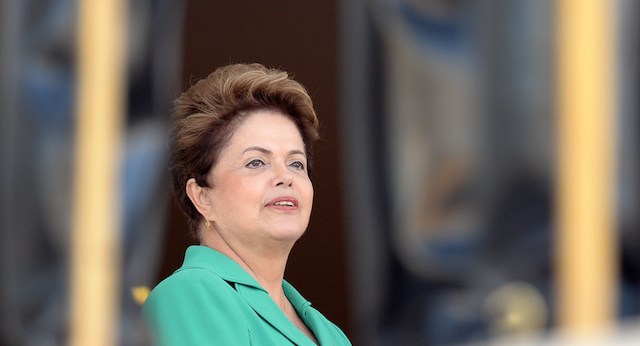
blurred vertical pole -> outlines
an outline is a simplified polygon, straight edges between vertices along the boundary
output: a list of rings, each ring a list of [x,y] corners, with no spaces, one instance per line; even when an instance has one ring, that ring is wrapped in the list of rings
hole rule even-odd
[[[616,37],[615,23],[616,1],[606,0],[591,0],[585,1],[561,0],[557,3],[557,64],[558,88],[557,92],[558,132],[557,216],[558,226],[556,238],[558,319],[560,327],[581,334],[611,326],[616,314],[617,270],[617,263],[614,191],[615,183],[615,146],[616,92],[615,83]]]
[[[23,332],[18,318],[16,318],[16,304],[12,304],[12,297],[16,296],[15,292],[17,285],[9,283],[16,277],[15,253],[19,252],[16,239],[16,232],[23,232],[25,228],[17,227],[24,224],[23,217],[30,213],[22,202],[14,198],[20,195],[20,174],[24,168],[22,162],[19,158],[29,156],[23,141],[25,136],[21,136],[21,119],[18,106],[21,47],[21,39],[25,36],[22,29],[24,14],[24,2],[19,0],[0,0],[0,160],[0,283],[0,339],[0,343],[17,344]]]
[[[120,217],[118,210],[118,190],[120,129],[123,123],[124,99],[124,69],[125,9],[123,0],[79,0],[78,35],[78,89],[76,150],[74,198],[72,272],[72,318],[71,345],[116,345],[118,338],[117,320],[119,301],[118,297],[120,255],[119,238]]]

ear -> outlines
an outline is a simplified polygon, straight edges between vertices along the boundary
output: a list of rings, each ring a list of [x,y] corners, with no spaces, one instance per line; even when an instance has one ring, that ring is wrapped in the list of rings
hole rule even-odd
[[[185,187],[187,195],[200,214],[207,220],[212,220],[212,211],[213,213],[211,202],[208,193],[208,188],[199,186],[194,178],[190,178],[187,182]]]

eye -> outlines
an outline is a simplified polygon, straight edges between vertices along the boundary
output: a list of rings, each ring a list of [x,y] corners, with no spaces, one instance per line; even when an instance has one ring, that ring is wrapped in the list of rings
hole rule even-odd
[[[304,170],[305,168],[305,166],[303,162],[299,161],[296,161],[292,162],[291,165],[289,165],[299,170]]]
[[[253,159],[255,160],[252,160],[248,163],[247,163],[245,167],[250,168],[258,168],[264,166],[265,164],[262,160],[258,159]]]

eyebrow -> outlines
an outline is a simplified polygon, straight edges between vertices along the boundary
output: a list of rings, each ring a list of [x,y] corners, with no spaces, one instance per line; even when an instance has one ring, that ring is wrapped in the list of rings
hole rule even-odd
[[[257,151],[262,153],[266,155],[269,155],[274,154],[270,150],[257,146],[252,146],[243,150],[242,154],[244,154],[251,151]],[[306,154],[304,151],[295,149],[288,152],[288,155],[301,155],[305,157],[306,159]]]

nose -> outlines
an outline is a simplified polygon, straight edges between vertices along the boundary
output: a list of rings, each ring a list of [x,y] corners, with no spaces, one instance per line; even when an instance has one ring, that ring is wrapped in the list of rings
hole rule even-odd
[[[278,168],[276,169],[275,176],[274,185],[277,186],[292,186],[293,180],[294,179],[293,175],[289,170],[285,164],[281,165],[278,165]]]

